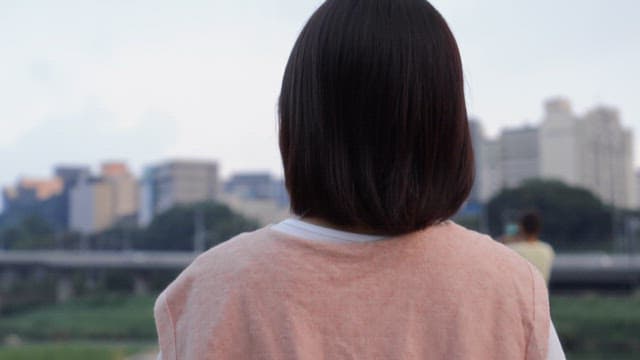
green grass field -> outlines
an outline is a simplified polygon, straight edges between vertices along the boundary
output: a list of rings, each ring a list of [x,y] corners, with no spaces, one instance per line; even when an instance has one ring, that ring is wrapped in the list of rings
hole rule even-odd
[[[0,347],[0,360],[86,360],[121,360],[145,349],[143,345],[127,344],[107,344],[75,342],[69,343],[57,343],[31,344],[19,346],[5,347]]]
[[[27,341],[39,342],[18,347],[0,347],[0,359],[39,359],[41,354],[46,354],[48,359],[76,359],[119,359],[137,349],[133,345],[123,345],[121,341],[132,341],[152,345],[156,340],[152,311],[154,297],[126,297],[113,295],[97,298],[77,300],[65,304],[48,306],[0,318],[0,342],[12,333]],[[633,296],[551,296],[553,319],[569,359],[629,359],[640,358],[640,294]],[[145,348],[138,345],[137,350]],[[89,343],[85,341],[102,341]]]
[[[563,296],[551,296],[551,308],[553,320],[565,348],[570,351],[589,352],[605,351],[609,352],[630,353],[640,358],[640,294],[633,296],[625,296],[607,297],[594,295],[577,297]]]
[[[4,317],[0,321],[0,340],[9,335],[15,334],[22,338],[39,341],[48,340],[137,340],[154,341],[156,336],[152,310],[154,297],[128,297],[109,295],[98,298],[75,300],[64,304],[47,306],[27,312]]]

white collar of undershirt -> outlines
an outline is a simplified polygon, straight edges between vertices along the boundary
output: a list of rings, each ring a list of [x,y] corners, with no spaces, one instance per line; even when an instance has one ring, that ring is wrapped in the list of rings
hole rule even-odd
[[[273,230],[293,236],[309,240],[325,242],[342,243],[350,243],[354,242],[361,243],[375,241],[385,239],[385,236],[364,234],[342,231],[313,224],[294,218],[290,218],[271,226]]]

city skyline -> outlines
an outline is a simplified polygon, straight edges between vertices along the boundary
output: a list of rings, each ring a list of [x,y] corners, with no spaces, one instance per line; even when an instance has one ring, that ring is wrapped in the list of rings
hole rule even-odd
[[[215,161],[220,169],[224,169],[224,160],[219,158],[193,155],[195,156],[169,156],[142,163],[136,159],[107,156],[99,158],[94,163],[82,162],[53,161],[37,173],[17,173],[0,184],[0,188],[4,188],[21,181],[46,181],[52,179],[52,173],[56,167],[83,167],[93,172],[99,173],[101,168],[111,163],[123,163],[130,167],[134,176],[139,178],[143,177],[146,169],[171,161]],[[544,117],[534,122],[527,121],[519,123],[513,123],[492,132],[483,118],[477,116],[469,115],[470,124],[475,121],[482,126],[483,135],[486,140],[494,142],[512,132],[518,132],[529,129],[535,130],[543,123]],[[283,178],[283,173],[280,168],[275,169],[262,166],[254,168],[236,168],[225,172],[220,171],[221,180],[227,180],[241,173],[254,173],[267,172],[277,177]],[[637,144],[639,139],[634,132],[634,128],[622,122],[622,126],[629,129],[633,134],[632,142],[634,149],[638,148]],[[604,105],[595,105],[581,112],[574,110],[576,115],[586,115],[591,110],[601,108],[611,108]],[[640,173],[640,166],[637,155],[634,159],[634,172]],[[565,97],[549,97],[547,101],[557,100],[568,101],[573,106],[569,98]],[[475,144],[474,151],[480,151]],[[473,126],[469,127],[473,135]],[[0,210],[3,205],[0,201]]]
[[[289,198],[282,179],[274,177],[268,172],[252,172],[236,173],[224,182],[219,178],[217,161],[209,160],[166,160],[159,164],[149,164],[140,177],[135,177],[125,162],[108,162],[101,164],[99,172],[93,172],[88,166],[56,166],[50,177],[45,179],[23,179],[10,186],[5,186],[1,191],[3,205],[0,209],[0,227],[29,215],[34,215],[43,219],[54,229],[72,231],[87,235],[99,233],[118,226],[133,226],[148,227],[156,216],[177,207],[213,201],[224,204],[234,211],[264,224],[282,220],[289,215]]]
[[[138,175],[143,165],[167,158],[217,158],[224,176],[239,170],[260,169],[282,174],[277,146],[275,106],[283,67],[299,30],[320,1],[277,0],[273,2],[253,1],[185,2],[178,6],[169,2],[106,3],[66,1],[50,5],[27,1],[2,4],[0,14],[0,55],[6,64],[0,71],[0,94],[6,102],[0,110],[0,160],[4,165],[0,173],[0,184],[10,184],[20,176],[47,176],[55,163],[94,164],[111,159],[127,159]],[[600,104],[619,108],[623,124],[633,128],[636,141],[640,136],[640,104],[635,101],[634,79],[640,79],[640,70],[625,64],[640,62],[640,46],[626,40],[640,33],[640,26],[633,17],[640,8],[636,1],[622,0],[612,7],[597,1],[570,1],[559,3],[548,0],[514,6],[511,2],[466,0],[454,2],[434,0],[433,4],[444,14],[458,40],[464,63],[469,114],[483,122],[490,136],[496,136],[501,128],[540,123],[545,99],[559,95],[569,98],[578,114]],[[640,166],[640,146],[635,148],[635,167]]]
[[[545,116],[541,123],[534,126],[530,124],[514,128],[503,129],[498,138],[487,138],[484,133],[482,122],[475,120],[470,121],[471,134],[476,155],[476,182],[471,197],[473,201],[487,201],[503,189],[516,187],[531,179],[555,179],[570,185],[582,187],[590,191],[605,203],[627,208],[636,208],[640,203],[636,195],[636,171],[632,159],[633,138],[629,129],[620,123],[619,112],[614,108],[603,106],[596,106],[584,113],[575,113],[570,101],[565,98],[553,98],[545,101]]]

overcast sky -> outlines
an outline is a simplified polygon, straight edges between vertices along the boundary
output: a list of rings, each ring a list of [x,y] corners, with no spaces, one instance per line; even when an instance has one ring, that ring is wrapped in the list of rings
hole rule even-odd
[[[285,62],[299,30],[320,1],[313,0],[107,1],[52,1],[0,0],[0,185],[12,182],[21,175],[47,176],[55,163],[95,165],[104,160],[125,159],[139,172],[142,165],[169,157],[214,158],[221,162],[223,174],[246,169],[263,169],[281,173],[276,141],[276,99]],[[620,109],[623,124],[634,129],[636,138],[640,138],[640,104],[637,87],[640,79],[640,24],[640,0],[549,0],[527,1],[497,0],[433,0],[433,4],[444,14],[458,40],[464,61],[469,113],[481,119],[490,134],[496,134],[501,127],[540,122],[543,100],[560,94],[571,99],[578,114],[603,103]],[[636,163],[640,165],[640,146],[636,146]]]

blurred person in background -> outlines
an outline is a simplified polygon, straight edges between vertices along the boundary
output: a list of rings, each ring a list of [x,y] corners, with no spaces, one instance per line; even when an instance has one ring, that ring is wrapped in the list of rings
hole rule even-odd
[[[489,237],[466,229],[450,221],[470,193],[474,177],[474,161],[466,111],[461,60],[455,38],[440,13],[424,0],[327,0],[316,10],[300,33],[286,66],[279,101],[279,138],[286,183],[295,217],[250,233],[241,234],[203,253],[159,295],[154,310],[162,359],[564,359],[550,316],[545,280],[527,261]]]
[[[504,244],[508,244],[513,243],[519,241],[519,225],[513,222],[508,222],[504,227],[504,233],[499,239],[498,237],[498,241]]]
[[[539,216],[533,212],[529,212],[522,216],[519,223],[519,232],[518,241],[509,243],[509,247],[533,264],[540,272],[548,284],[550,279],[550,275],[555,253],[553,249],[549,244],[544,242],[539,239],[539,235],[541,230],[541,221]]]

